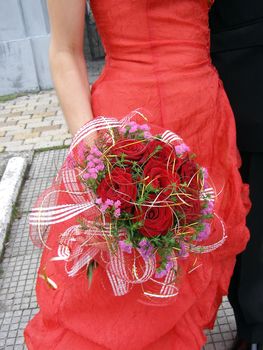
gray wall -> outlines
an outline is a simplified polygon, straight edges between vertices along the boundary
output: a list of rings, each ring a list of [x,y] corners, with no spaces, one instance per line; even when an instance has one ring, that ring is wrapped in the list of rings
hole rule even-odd
[[[49,31],[50,33],[46,4],[46,0],[0,0],[0,95],[3,95],[28,91],[36,91],[53,87],[49,70],[48,59]]]

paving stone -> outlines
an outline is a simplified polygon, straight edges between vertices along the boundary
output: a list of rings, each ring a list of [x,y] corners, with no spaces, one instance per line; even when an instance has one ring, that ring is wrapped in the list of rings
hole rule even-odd
[[[49,140],[51,141],[43,142],[39,142],[35,144],[34,149],[39,150],[37,149],[53,148],[61,146],[63,146],[63,141],[57,141]]]
[[[61,127],[59,128],[57,128],[57,125],[54,125],[55,128],[52,130],[51,126],[50,129],[42,132],[41,135],[41,136],[45,137],[46,136],[57,136],[62,134],[62,135],[66,133],[64,132],[68,130],[64,130],[66,129]]]
[[[51,124],[47,121],[36,121],[33,119],[31,120],[29,120],[27,124],[27,127],[34,128],[40,127],[43,126],[48,126]]]
[[[29,138],[29,137],[32,138],[38,137],[40,134],[40,133],[36,131],[32,132],[31,129],[26,130],[24,131],[26,132],[20,133],[15,134],[13,139],[16,140],[23,140]]]
[[[4,136],[0,138],[0,145],[5,145],[6,147],[6,143],[7,144],[12,140],[13,136]]]
[[[22,125],[18,125],[17,128],[6,132],[6,136],[14,136],[14,138],[21,134],[25,136],[25,138],[29,134],[33,132],[33,129],[31,128],[25,129],[20,126]]]
[[[26,151],[33,150],[33,148],[34,148],[32,144],[26,145],[22,144],[17,146],[17,145],[10,144],[10,145],[5,148],[5,151],[8,152],[21,152]]]
[[[0,125],[1,129],[6,126],[12,126],[16,125],[16,121],[8,121],[4,122],[0,122]]]
[[[37,144],[41,143],[42,144],[46,142],[51,141],[52,136],[47,136],[43,137],[38,137],[32,138],[28,138],[24,140],[24,144]]]
[[[53,125],[52,123],[52,125],[37,127],[38,128],[34,128],[34,132],[41,132],[41,133],[45,131],[60,129],[60,128],[62,124],[62,123],[59,125]]]
[[[55,135],[52,137],[52,141],[55,140],[53,141],[57,140],[61,141],[63,144],[66,140],[70,139],[71,142],[71,134],[69,133],[65,133],[63,134],[59,134]]]

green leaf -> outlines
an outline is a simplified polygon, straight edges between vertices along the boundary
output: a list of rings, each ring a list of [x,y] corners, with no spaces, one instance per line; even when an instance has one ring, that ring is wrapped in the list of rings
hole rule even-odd
[[[88,282],[89,288],[91,287],[93,276],[93,272],[97,267],[97,262],[93,260],[92,260],[88,266],[87,270]]]

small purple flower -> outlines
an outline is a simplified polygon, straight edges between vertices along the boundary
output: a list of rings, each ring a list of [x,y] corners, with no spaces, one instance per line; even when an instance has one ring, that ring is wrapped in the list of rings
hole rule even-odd
[[[134,133],[138,131],[144,132],[144,138],[148,139],[153,136],[149,133],[150,128],[147,124],[143,124],[141,125],[137,123],[134,121],[129,121],[124,127],[120,127],[119,130],[119,132],[124,134],[127,132],[130,134]]]
[[[187,249],[185,244],[182,242],[180,242],[180,246],[179,257],[182,258],[187,258],[189,255],[189,253]]]
[[[182,144],[175,146],[175,148],[176,154],[180,155],[186,152],[189,152],[190,149],[186,144],[182,143]]]
[[[173,267],[174,265],[172,261],[171,260],[167,260],[167,262],[165,268],[156,272],[155,275],[156,278],[162,278],[168,274]]]
[[[129,131],[131,133],[133,133],[137,131],[138,130],[138,126],[136,125],[135,125],[131,127]]]
[[[126,241],[119,241],[119,246],[122,251],[130,254],[132,253],[132,244]]]
[[[102,200],[99,196],[97,199],[96,197],[95,203],[99,205],[103,204],[102,203]]]
[[[126,132],[126,128],[124,127],[120,127],[119,130],[120,133],[124,134]]]
[[[93,161],[94,160],[94,156],[90,154],[89,154],[87,158],[87,161]]]
[[[83,174],[83,179],[86,180],[90,179],[91,178],[91,174],[90,173],[87,173]]]
[[[204,167],[202,168],[204,179],[207,180],[208,176],[208,170]]]
[[[100,164],[101,163],[101,159],[99,158],[93,158],[93,163],[96,164]]]
[[[109,207],[105,204],[102,204],[100,207],[100,208],[103,214],[104,213],[105,213],[108,208]]]
[[[209,201],[207,207],[202,209],[202,214],[205,215],[209,215],[213,213],[214,207],[214,203],[213,201]]]
[[[98,171],[101,171],[105,169],[105,164],[104,166],[103,162],[95,167],[97,168],[95,169],[98,169]]]
[[[167,272],[164,268],[163,270],[157,271],[156,270],[155,277],[155,278],[159,278],[158,279],[162,278],[167,275]]]
[[[83,176],[84,179],[96,179],[98,175],[98,172],[104,170],[105,167],[103,162],[100,158],[102,154],[96,146],[93,146],[91,150],[89,155],[87,157],[87,171],[88,175]]]
[[[118,200],[117,201],[116,200],[114,204],[115,208],[117,208],[121,206],[121,202],[122,201]]]
[[[148,260],[151,256],[152,257],[154,251],[154,247],[151,244],[147,239],[144,239],[140,241],[139,246],[139,251],[144,259]]]
[[[95,174],[96,176],[97,172],[95,168],[91,168],[88,170],[91,175],[94,174]]]
[[[149,139],[153,136],[152,135],[150,132],[146,131],[144,133],[144,137],[145,139]]]
[[[121,213],[121,212],[120,208],[117,208],[116,210],[115,208],[114,215],[116,218],[120,217]]]
[[[110,206],[112,206],[114,203],[114,201],[110,199],[106,199],[105,204],[105,205]]]
[[[167,260],[166,269],[168,271],[170,271],[173,267],[174,266],[173,261],[169,260],[168,262]]]
[[[93,146],[91,149],[90,153],[95,156],[98,157],[99,157],[103,154],[102,153],[97,147],[98,146]]]
[[[147,124],[144,124],[140,125],[140,130],[145,131],[149,131],[150,129],[150,128]]]
[[[98,204],[103,214],[104,213],[108,210],[106,209],[114,209],[113,214],[115,218],[117,218],[121,215],[121,211],[120,207],[121,203],[119,200],[115,201],[112,200],[108,198],[104,203],[101,198],[97,198],[95,201],[96,204]]]
[[[200,232],[199,233],[196,240],[198,241],[202,241],[207,239],[209,237],[211,229],[211,227],[209,223],[204,223],[204,229]]]

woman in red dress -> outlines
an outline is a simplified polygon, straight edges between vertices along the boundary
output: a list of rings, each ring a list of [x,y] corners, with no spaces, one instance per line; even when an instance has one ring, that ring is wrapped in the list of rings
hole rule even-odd
[[[245,223],[248,205],[247,188],[242,184],[238,170],[240,162],[236,146],[235,125],[232,112],[221,82],[209,56],[208,0],[92,0],[91,5],[106,52],[106,62],[103,72],[90,91],[83,52],[83,41],[85,0],[49,0],[49,7],[52,32],[50,54],[53,77],[62,108],[72,134],[84,123],[99,115],[122,117],[140,106],[149,111],[149,122],[171,130],[180,135],[198,157],[198,162],[207,168],[217,189],[223,190],[218,197],[216,210],[225,223],[228,238],[223,246],[211,253],[202,255],[198,262],[199,268],[182,276],[179,294],[173,304],[160,307],[138,304],[136,287],[126,296],[115,297],[103,289],[100,282],[104,275],[101,265],[95,270],[90,290],[85,272],[73,278],[67,278],[63,264],[48,263],[56,254],[57,235],[64,230],[66,226],[51,228],[47,244],[55,249],[44,249],[39,272],[44,271],[56,281],[58,287],[55,291],[40,277],[37,281],[37,295],[40,311],[29,323],[25,330],[25,338],[28,349],[84,350],[88,349],[97,350],[109,349],[114,350],[191,350],[200,349],[205,342],[204,329],[212,326],[223,295],[227,294],[228,287],[237,254],[244,249],[248,239],[248,234]],[[218,239],[216,231],[210,239]]]

